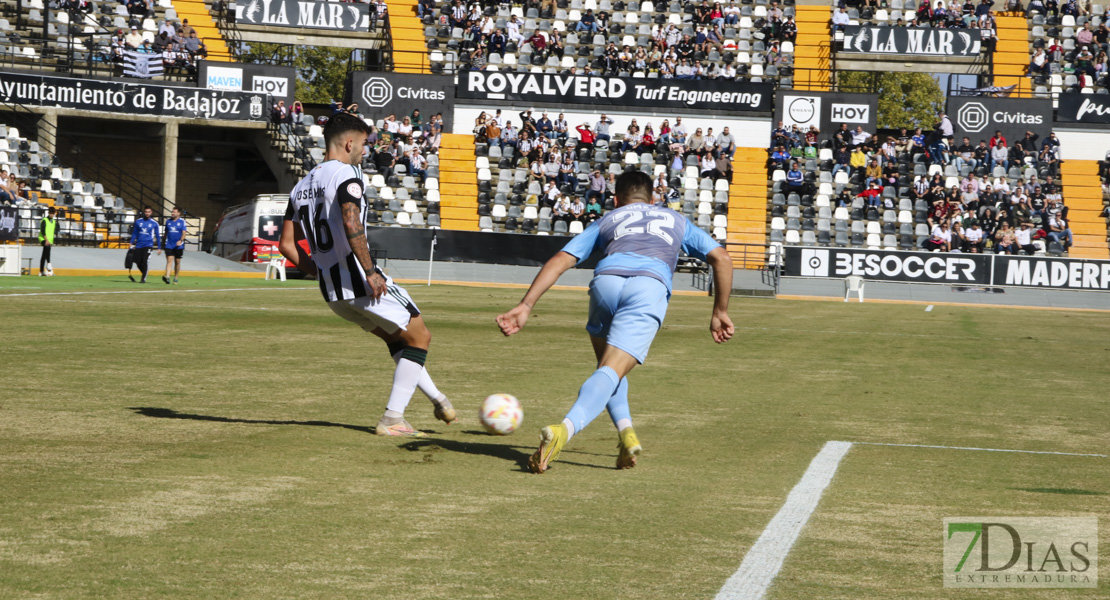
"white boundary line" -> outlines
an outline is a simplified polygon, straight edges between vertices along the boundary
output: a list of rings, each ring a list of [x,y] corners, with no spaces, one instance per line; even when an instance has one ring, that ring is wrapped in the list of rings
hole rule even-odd
[[[236,291],[275,290],[297,290],[316,289],[316,287],[283,287],[269,288],[265,287],[249,288],[200,289],[154,290],[110,291],[53,292],[29,293],[0,294],[0,297],[64,296],[75,295],[97,295],[120,294],[156,294],[179,293],[224,292]]]
[[[800,481],[791,491],[782,507],[769,523],[743,560],[739,568],[726,582],[716,596],[716,600],[757,600],[763,597],[782,566],[787,555],[817,506],[821,496],[830,483],[841,461],[852,446],[852,442],[828,441],[811,463]]]
[[[786,557],[817,506],[824,490],[829,486],[841,461],[853,445],[861,445],[1031,454],[1107,458],[1107,455],[1009,449],[999,449],[916,444],[828,441],[812,461],[800,481],[790,492],[784,504],[768,524],[746,555],[737,571],[728,579],[716,596],[716,600],[761,600],[782,567]]]
[[[1089,454],[1046,451],[1021,450],[1015,449],[998,449],[971,447],[959,447],[935,445],[886,443],[868,442],[852,442],[856,444],[879,446],[940,449],[946,449],[972,451],[978,451],[1031,454],[1089,457],[1107,458],[1109,456],[1102,454]]]

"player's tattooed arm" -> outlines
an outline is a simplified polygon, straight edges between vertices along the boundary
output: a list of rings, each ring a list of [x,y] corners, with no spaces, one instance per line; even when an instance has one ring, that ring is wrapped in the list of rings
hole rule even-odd
[[[353,203],[343,203],[341,207],[344,227],[347,239],[353,253],[365,271],[369,273],[374,271],[375,263],[369,252],[365,231],[365,227],[361,221],[359,205]]]
[[[380,298],[385,291],[385,280],[376,270],[376,263],[370,254],[365,231],[365,226],[362,222],[360,209],[357,203],[351,202],[343,202],[341,206],[344,228],[348,242],[356,259],[367,274],[367,281],[373,291],[374,299]]]

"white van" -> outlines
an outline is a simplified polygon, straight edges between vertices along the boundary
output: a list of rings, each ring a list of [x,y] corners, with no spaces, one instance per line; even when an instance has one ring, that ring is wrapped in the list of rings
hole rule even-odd
[[[249,202],[225,210],[215,228],[211,253],[218,256],[242,262],[268,262],[273,258],[281,256],[278,246],[283,220],[289,200],[289,194],[258,195]]]

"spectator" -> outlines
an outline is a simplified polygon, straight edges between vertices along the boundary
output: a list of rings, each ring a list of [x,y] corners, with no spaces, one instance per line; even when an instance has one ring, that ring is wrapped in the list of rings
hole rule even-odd
[[[504,124],[506,125],[502,128],[499,140],[499,144],[503,151],[507,146],[515,149],[517,145],[518,133],[511,121]]]
[[[284,100],[280,100],[272,107],[271,114],[271,123],[278,124],[288,122],[289,118],[288,110],[285,104]]]
[[[136,50],[143,44],[143,38],[136,26],[131,26],[130,33],[125,36],[124,41],[128,49]]]
[[[603,140],[607,142],[611,140],[609,129],[613,122],[611,119],[607,118],[605,114],[602,114],[597,122],[595,126],[595,135],[597,140]]]
[[[991,160],[991,171],[999,165],[1004,169],[1009,169],[1009,153],[1004,139],[1000,139],[996,144],[992,144],[992,149],[990,154]],[[991,141],[995,141],[993,137]]]
[[[791,168],[787,171],[785,180],[787,191],[794,192],[802,193],[804,189],[804,176],[799,167],[798,163],[795,161],[791,163]]]
[[[832,17],[831,23],[833,32],[842,31],[850,24],[850,19],[848,14],[843,6],[837,8]]]
[[[990,139],[989,148],[993,150],[999,143],[1005,144],[1006,140],[1001,131],[996,129],[995,135]]]
[[[947,218],[933,227],[930,237],[923,242],[922,246],[924,250],[936,252],[939,251],[946,252],[951,249],[952,234],[949,228],[949,224]]]
[[[575,30],[578,32],[584,32],[592,34],[597,31],[596,19],[593,13],[593,9],[587,9],[584,15],[582,13],[580,20],[577,24]]]
[[[1032,224],[1026,221],[1020,223],[1020,228],[1015,231],[1013,235],[1017,247],[1028,255],[1034,255],[1037,247],[1032,244],[1032,238],[1033,232],[1031,228]]]
[[[1014,231],[1011,224],[1007,220],[1003,220],[1001,213],[997,221],[998,225],[994,233],[995,247],[995,252],[999,254],[1008,254],[1012,255],[1017,253],[1017,245]]]
[[[938,127],[943,137],[948,138],[953,136],[954,129],[950,119],[945,113],[941,113]]]
[[[586,206],[586,213],[587,221],[591,223],[602,217],[602,206],[599,202],[597,197],[591,197]]]
[[[576,220],[584,224],[587,224],[586,209],[586,204],[580,199],[582,198],[574,197],[569,201],[569,212],[572,220]]]
[[[725,152],[720,152],[716,160],[716,170],[713,175],[714,181],[723,178],[730,183],[732,182],[733,170],[730,154]]]
[[[986,242],[983,231],[978,220],[972,220],[970,226],[963,231],[963,251],[969,253],[982,253]]]
[[[1073,242],[1072,233],[1065,218],[1059,214],[1054,214],[1049,216],[1047,238],[1051,241],[1062,243],[1065,252],[1072,246]]]
[[[860,170],[865,168],[867,163],[867,157],[862,146],[856,146],[852,152],[849,163],[851,168],[850,172],[850,176]]]
[[[860,192],[857,197],[861,198],[866,202],[868,206],[877,207],[882,206],[882,200],[881,196],[882,192],[879,181],[871,181],[867,188]]]
[[[427,160],[424,158],[419,149],[414,148],[411,152],[409,159],[409,170],[413,175],[414,177],[418,177],[421,183],[425,182],[426,178]]]

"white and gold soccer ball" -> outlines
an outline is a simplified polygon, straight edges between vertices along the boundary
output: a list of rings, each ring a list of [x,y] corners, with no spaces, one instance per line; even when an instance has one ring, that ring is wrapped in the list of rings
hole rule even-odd
[[[514,432],[523,422],[523,412],[520,402],[514,396],[507,394],[493,394],[484,399],[480,410],[479,419],[484,429],[489,433],[495,435],[508,435]]]

